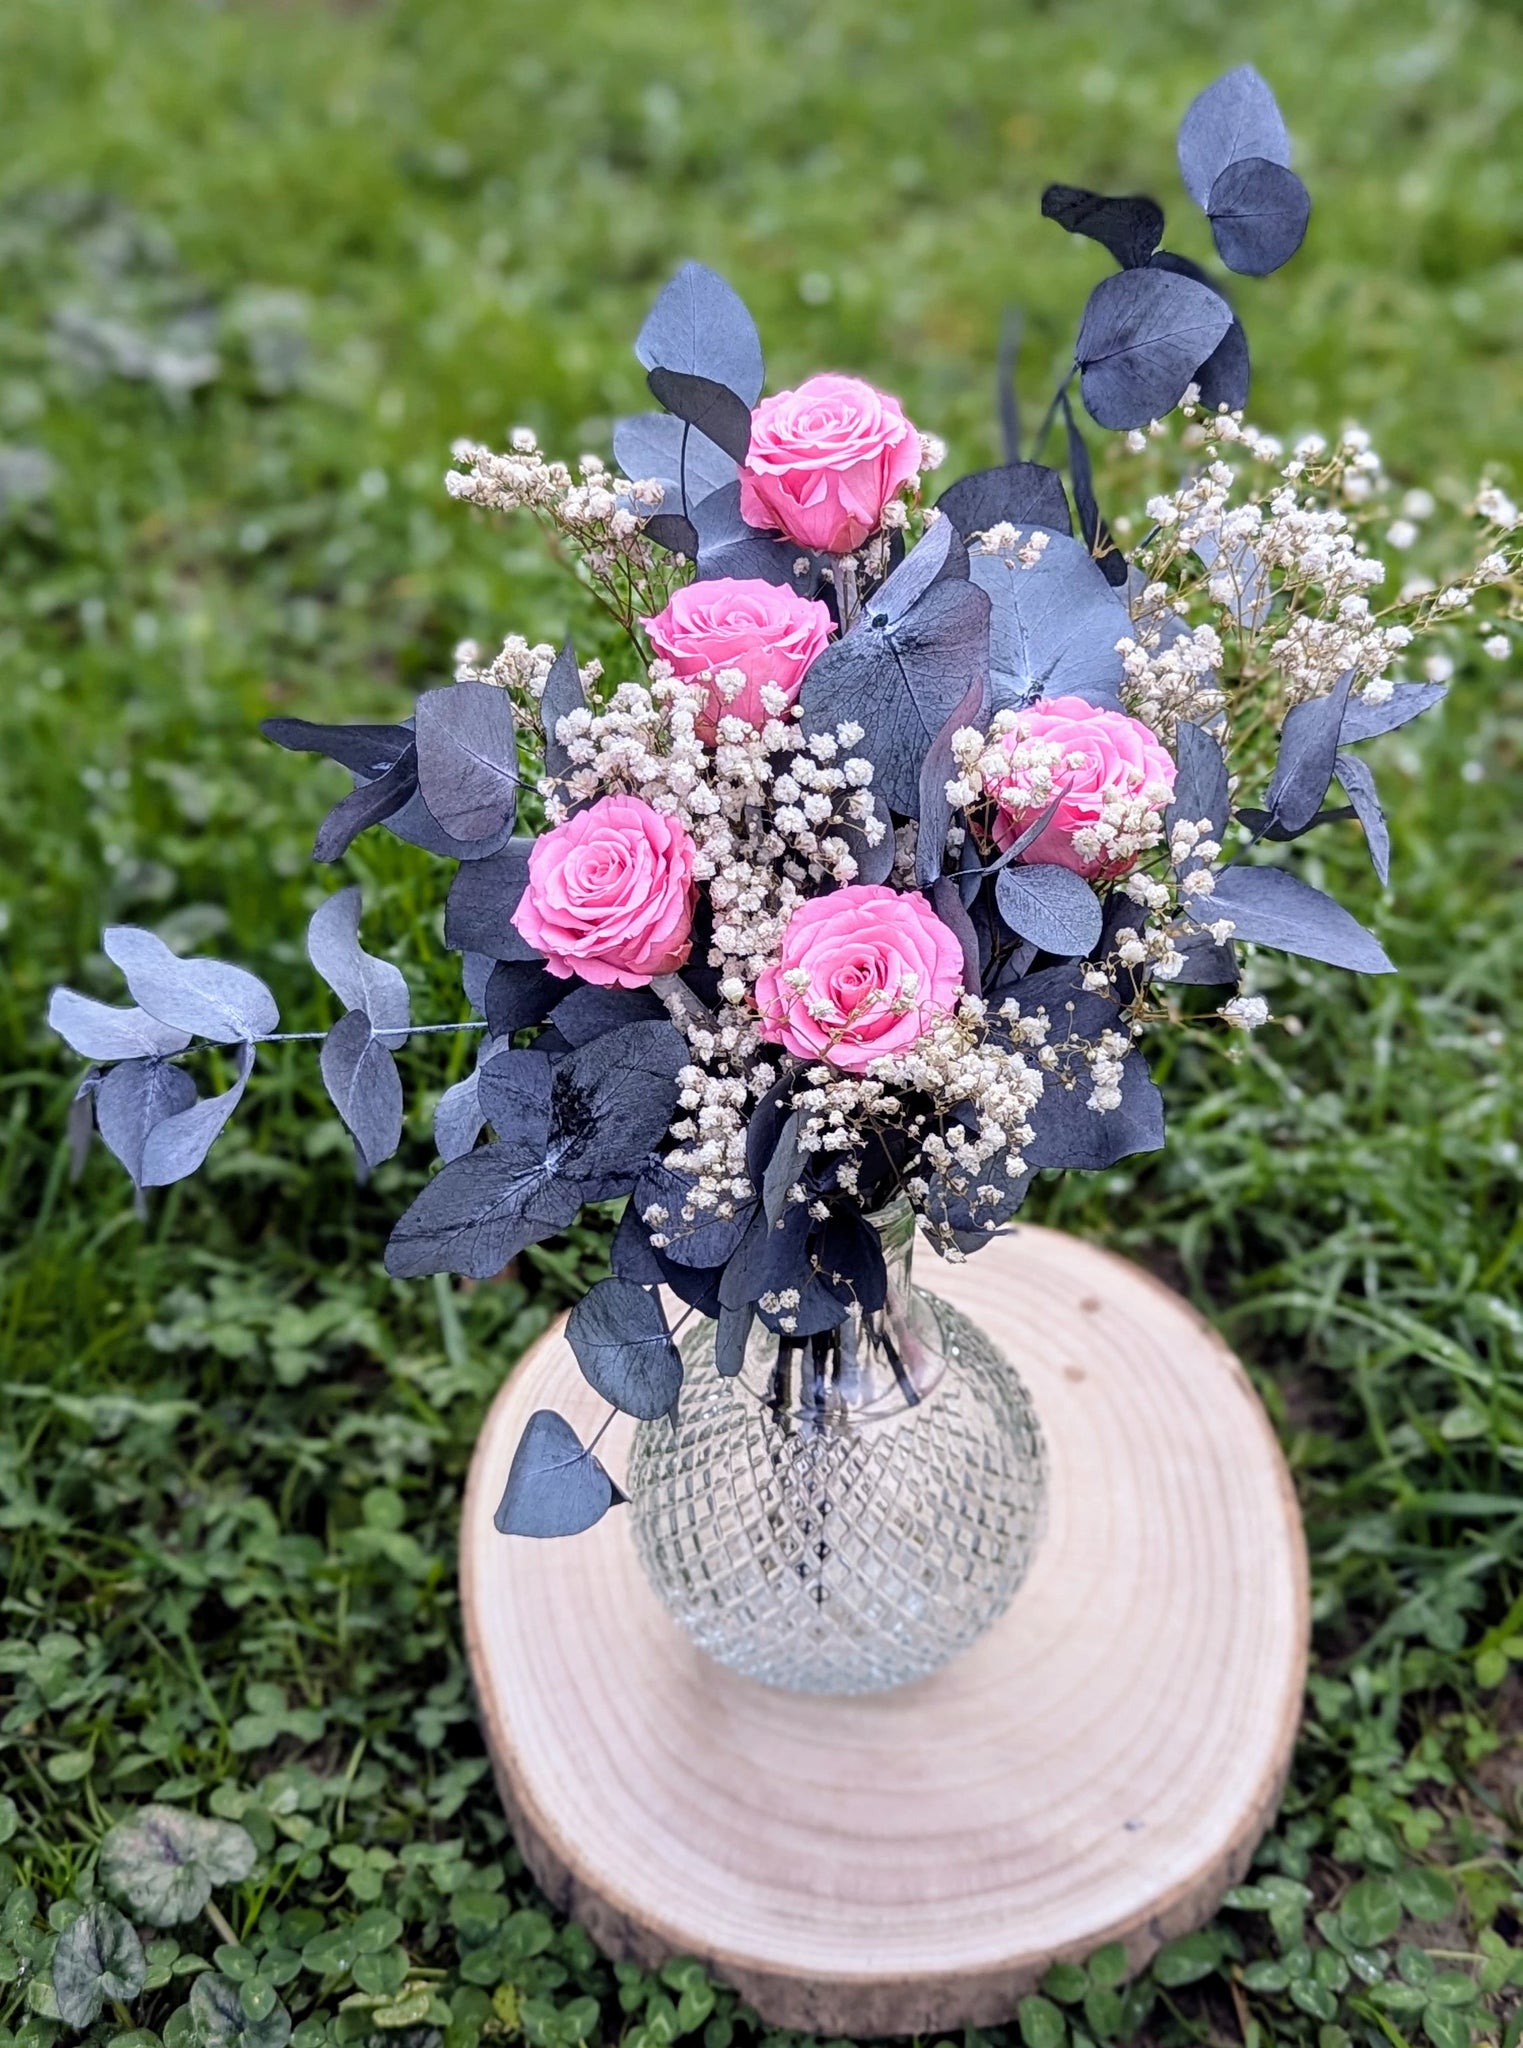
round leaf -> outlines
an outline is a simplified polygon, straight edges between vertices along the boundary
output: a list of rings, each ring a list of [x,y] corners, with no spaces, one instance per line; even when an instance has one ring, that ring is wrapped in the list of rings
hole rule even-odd
[[[1231,269],[1245,275],[1267,275],[1282,266],[1302,246],[1312,206],[1306,187],[1291,169],[1256,156],[1236,161],[1226,167],[1211,188],[1208,210],[1218,254]]]
[[[147,1964],[137,1932],[121,1913],[105,1902],[98,1902],[81,1913],[59,1936],[52,1960],[52,1984],[60,2015],[71,2028],[86,2028],[97,2018],[106,2000],[132,2000],[143,1987]]]
[[[289,2014],[277,1998],[263,2018],[253,2019],[245,2008],[239,1985],[216,1971],[197,1976],[190,1993],[189,2006],[193,2036],[198,2048],[284,2048],[293,2030]]]
[[[99,1870],[103,1885],[140,1920],[154,1926],[169,1926],[192,1919],[203,1910],[215,1886],[243,1881],[254,1868],[256,1849],[250,1834],[237,1823],[207,1819],[165,1805],[149,1805],[110,1829],[101,1843]]]

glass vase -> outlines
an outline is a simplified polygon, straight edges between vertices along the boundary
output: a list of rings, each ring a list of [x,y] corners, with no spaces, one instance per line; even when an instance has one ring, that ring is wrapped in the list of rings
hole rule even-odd
[[[875,1315],[856,1310],[826,1339],[780,1337],[755,1323],[741,1374],[722,1379],[714,1367],[715,1324],[703,1321],[682,1346],[686,1377],[675,1428],[666,1418],[638,1426],[629,1471],[635,1544],[645,1572],[667,1610],[700,1648],[723,1664],[766,1684],[815,1693],[857,1693],[890,1688],[929,1675],[968,1647],[1005,1612],[1026,1574],[1044,1528],[1047,1478],[1045,1443],[1027,1391],[1011,1364],[965,1314],[913,1285],[914,1216],[904,1201],[874,1216],[887,1267],[887,1299]]]

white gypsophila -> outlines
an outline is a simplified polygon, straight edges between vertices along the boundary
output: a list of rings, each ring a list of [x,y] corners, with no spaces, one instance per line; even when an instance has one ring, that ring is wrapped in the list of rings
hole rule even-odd
[[[1269,1021],[1270,1013],[1268,1002],[1261,997],[1237,996],[1223,1004],[1218,1014],[1233,1027],[1246,1031],[1258,1030]]]

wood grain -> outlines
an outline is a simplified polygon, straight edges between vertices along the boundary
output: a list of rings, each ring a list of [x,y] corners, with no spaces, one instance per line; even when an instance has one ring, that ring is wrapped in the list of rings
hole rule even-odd
[[[549,1544],[497,1536],[491,1519],[520,1430],[534,1407],[557,1406],[586,1436],[602,1415],[556,1327],[513,1370],[481,1432],[463,1512],[462,1599],[468,1649],[496,1779],[524,1854],[548,1896],[618,1959],[696,1956],[775,2025],[821,2033],[888,2034],[998,2022],[1052,1963],[1122,1939],[1133,1965],[1207,1918],[1273,1818],[1294,1741],[1304,1683],[1308,1610],[1304,1542],[1290,1481],[1264,1413],[1235,1358],[1188,1306],[1137,1268],[1075,1240],[1029,1226],[956,1268],[920,1251],[918,1276],[978,1319],[1020,1368],[1048,1434],[1052,1465],[1050,1530],[1025,1587],[992,1633],[943,1673],[893,1693],[835,1699],[779,1693],[720,1669],[689,1645],[648,1590],[619,1512],[579,1538]],[[621,1477],[631,1427],[620,1418],[599,1449]]]

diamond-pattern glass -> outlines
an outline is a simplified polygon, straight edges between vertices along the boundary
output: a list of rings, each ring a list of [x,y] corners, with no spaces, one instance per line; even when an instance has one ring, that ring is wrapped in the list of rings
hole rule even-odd
[[[801,1691],[848,1693],[890,1688],[935,1671],[979,1637],[1005,1610],[1028,1570],[1045,1518],[1046,1460],[1041,1431],[1023,1382],[977,1327],[951,1306],[915,1290],[912,1314],[923,1330],[929,1316],[947,1367],[922,1403],[881,1418],[779,1416],[740,1380],[721,1379],[713,1368],[713,1323],[704,1323],[684,1348],[686,1375],[676,1430],[666,1419],[639,1426],[630,1469],[635,1541],[643,1566],[667,1609],[703,1651],[763,1683]]]

